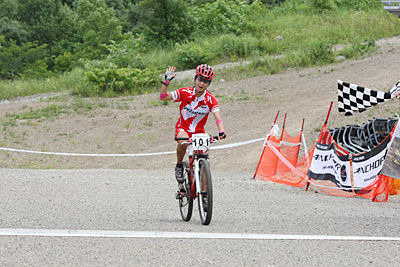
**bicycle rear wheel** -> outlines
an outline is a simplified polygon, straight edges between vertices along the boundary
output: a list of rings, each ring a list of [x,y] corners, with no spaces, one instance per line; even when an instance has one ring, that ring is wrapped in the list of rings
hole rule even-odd
[[[200,217],[201,221],[203,225],[208,225],[211,221],[212,216],[213,200],[213,193],[211,173],[210,166],[208,160],[201,158],[199,161],[199,178],[201,186],[201,192],[198,197],[198,202]]]
[[[188,221],[191,219],[193,208],[193,199],[190,195],[190,170],[188,162],[183,162],[183,169],[184,183],[183,183],[185,190],[185,192],[178,192],[179,196],[180,194],[179,201],[179,207],[181,215],[183,221]]]

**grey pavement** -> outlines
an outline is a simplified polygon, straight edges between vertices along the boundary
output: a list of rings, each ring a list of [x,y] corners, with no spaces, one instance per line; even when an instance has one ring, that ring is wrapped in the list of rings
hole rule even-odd
[[[180,217],[177,202],[174,197],[176,186],[172,170],[111,170],[107,169],[83,170],[46,170],[0,169],[0,228],[23,229],[58,229],[118,231],[142,231],[262,234],[348,236],[400,237],[400,198],[392,195],[387,203],[375,203],[365,199],[330,196],[313,190],[305,192],[303,188],[297,188],[250,179],[253,173],[241,172],[213,172],[215,207],[210,226],[201,225],[196,204],[191,222],[183,222]],[[127,265],[155,265],[159,266],[192,265],[267,266],[339,265],[354,266],[365,265],[384,266],[398,266],[400,259],[399,253],[400,241],[285,240],[208,239],[144,238],[77,237],[0,236],[0,265],[88,265],[92,266]]]

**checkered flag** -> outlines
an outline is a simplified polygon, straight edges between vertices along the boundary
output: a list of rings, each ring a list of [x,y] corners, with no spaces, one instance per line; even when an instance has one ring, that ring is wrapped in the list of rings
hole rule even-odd
[[[338,80],[338,112],[344,112],[346,117],[354,114],[354,112],[363,112],[368,108],[391,99],[400,89],[400,81],[388,92],[377,91],[353,84],[345,82]]]

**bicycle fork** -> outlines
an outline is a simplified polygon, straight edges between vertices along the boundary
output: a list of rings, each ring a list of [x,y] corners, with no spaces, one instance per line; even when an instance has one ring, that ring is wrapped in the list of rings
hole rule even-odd
[[[195,197],[196,196],[197,198],[199,193],[200,195],[201,189],[201,185],[199,175],[199,161],[200,160],[196,159],[194,161],[194,179],[196,187]]]

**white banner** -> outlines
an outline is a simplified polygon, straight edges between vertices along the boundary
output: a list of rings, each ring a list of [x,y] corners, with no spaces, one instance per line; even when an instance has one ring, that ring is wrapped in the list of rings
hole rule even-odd
[[[339,156],[336,151],[334,144],[326,145],[317,143],[309,170],[308,175],[311,179],[318,180],[329,180],[336,184],[339,187],[345,189],[351,189],[352,187],[351,183],[350,160],[348,155],[343,156]],[[368,186],[376,180],[383,166],[390,138],[389,137],[377,147],[369,152],[353,157],[353,171],[354,189],[360,189]]]
[[[388,149],[388,144],[390,140],[390,137],[388,137],[385,142],[380,145],[379,147],[375,148],[371,151],[360,156],[354,157],[353,160],[354,188],[361,188],[365,187],[369,185],[377,179],[383,167],[385,161],[385,157]]]
[[[308,176],[313,179],[318,180],[329,180],[335,183],[340,187],[351,188],[350,169],[350,162],[346,156],[345,157],[337,155],[335,148],[333,144],[327,145],[317,143],[316,147],[314,151],[313,158],[308,172]]]

